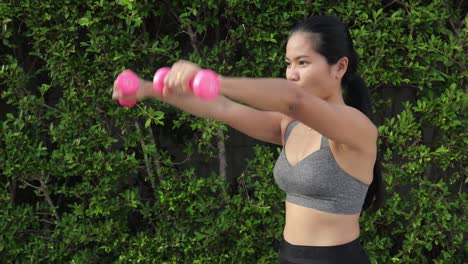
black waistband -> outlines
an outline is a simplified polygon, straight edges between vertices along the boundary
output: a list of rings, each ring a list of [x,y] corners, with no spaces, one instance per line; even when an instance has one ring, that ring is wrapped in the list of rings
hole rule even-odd
[[[288,242],[283,238],[279,250],[279,254],[289,259],[333,259],[338,257],[342,257],[365,254],[362,248],[360,239],[358,238],[350,242],[344,244],[329,246],[314,246],[294,245]]]

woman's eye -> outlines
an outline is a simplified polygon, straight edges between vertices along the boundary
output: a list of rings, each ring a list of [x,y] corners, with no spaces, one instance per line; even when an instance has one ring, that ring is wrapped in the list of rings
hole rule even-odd
[[[307,64],[307,62],[305,61],[299,61],[299,65],[303,66]]]

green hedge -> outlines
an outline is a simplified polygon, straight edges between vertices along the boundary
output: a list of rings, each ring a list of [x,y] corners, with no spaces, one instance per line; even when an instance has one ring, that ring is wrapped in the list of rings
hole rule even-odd
[[[220,179],[216,160],[219,149],[215,142],[229,142],[229,128],[217,122],[196,118],[160,102],[148,100],[131,109],[120,108],[110,97],[113,80],[124,68],[131,68],[150,80],[155,69],[184,57],[226,75],[259,77],[284,75],[284,45],[290,27],[309,14],[335,14],[349,24],[361,60],[360,71],[370,88],[379,127],[387,197],[384,207],[374,215],[363,214],[361,221],[364,246],[374,263],[463,263],[468,250],[464,235],[467,231],[467,125],[466,112],[467,46],[466,7],[462,1],[264,1],[231,0],[227,1],[135,1],[129,0],[107,1],[12,1],[0,2],[0,62],[1,101],[0,105],[0,258],[2,262],[37,263],[274,263],[284,222],[283,194],[273,182],[272,170],[279,148],[269,145],[259,145],[252,148],[256,158],[245,160],[246,170],[230,182]]]

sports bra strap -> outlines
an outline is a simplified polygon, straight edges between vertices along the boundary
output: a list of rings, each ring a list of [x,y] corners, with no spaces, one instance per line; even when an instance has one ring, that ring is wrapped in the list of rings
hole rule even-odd
[[[299,124],[299,121],[295,120],[291,122],[290,122],[287,127],[285,133],[285,142],[286,142],[293,128],[298,124]],[[321,138],[321,142],[320,149],[323,149],[329,147],[329,145],[328,138],[322,135]]]
[[[293,128],[298,124],[299,124],[299,121],[295,120],[295,121],[290,122],[287,127],[285,133],[285,142],[286,142]]]
[[[328,148],[329,147],[329,143],[328,138],[324,137],[326,136],[321,135],[321,142],[320,149]]]

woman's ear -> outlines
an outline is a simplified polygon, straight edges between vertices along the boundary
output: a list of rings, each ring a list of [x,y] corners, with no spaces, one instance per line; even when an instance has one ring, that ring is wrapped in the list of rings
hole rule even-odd
[[[334,65],[335,71],[335,78],[338,79],[342,79],[345,74],[347,70],[349,61],[347,57],[342,57],[342,58],[338,60],[338,62]]]

